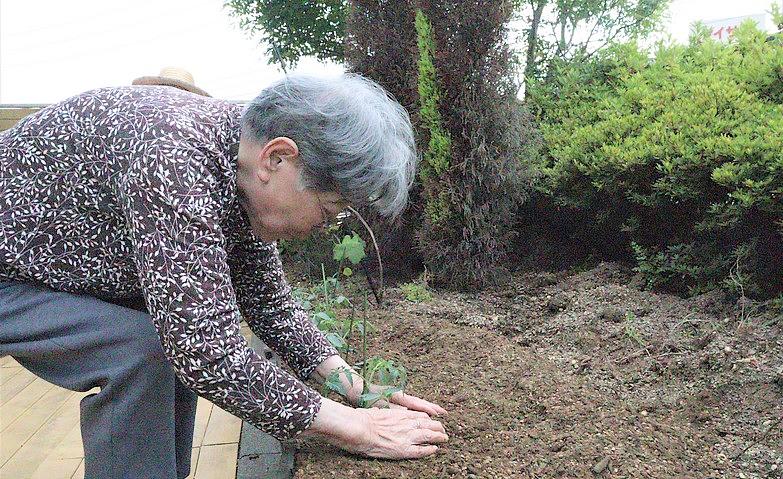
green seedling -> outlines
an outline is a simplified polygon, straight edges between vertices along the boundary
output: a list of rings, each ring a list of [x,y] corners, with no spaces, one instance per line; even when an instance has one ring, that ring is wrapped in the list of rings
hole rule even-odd
[[[425,284],[412,282],[402,284],[400,287],[406,299],[407,300],[413,302],[426,302],[432,300],[432,295]]]
[[[625,327],[625,334],[634,342],[640,347],[644,347],[644,342],[638,329],[635,323],[636,319],[635,314],[631,312],[627,312],[626,314],[624,323]]]
[[[357,233],[353,232],[351,236],[345,235],[341,241],[334,246],[333,257],[335,261],[341,262],[347,259],[351,264],[356,265],[363,259],[366,257],[365,249],[366,243]]]
[[[301,303],[308,306],[313,321],[335,348],[342,353],[356,352],[352,345],[352,334],[357,331],[361,345],[361,360],[356,366],[360,371],[364,386],[358,401],[358,407],[370,407],[383,400],[388,403],[392,395],[404,389],[407,383],[407,374],[405,369],[391,361],[377,356],[367,359],[367,334],[373,328],[367,319],[369,304],[366,293],[363,299],[362,309],[364,314],[361,321],[356,321],[356,306],[345,294],[340,279],[353,276],[353,268],[366,257],[365,249],[366,243],[354,232],[334,243],[333,254],[339,266],[338,273],[327,277],[324,265],[321,265],[321,283],[310,290],[298,290],[296,294]],[[346,377],[351,388],[355,382],[349,368],[337,368],[325,379],[322,395],[333,391],[345,397],[348,391],[341,377]],[[417,297],[423,298],[425,293],[429,294],[425,287],[417,283],[421,291],[417,291]],[[346,310],[350,311],[347,318],[340,315]],[[374,388],[370,389],[370,385],[379,386]]]
[[[334,369],[325,380],[321,394],[325,396],[331,391],[333,391],[343,396],[347,396],[348,391],[346,389],[341,379],[341,375],[344,374],[350,386],[353,387],[353,376],[349,368],[341,367]]]
[[[396,365],[392,360],[388,360],[380,357],[373,357],[364,361],[361,368],[365,386],[365,390],[359,398],[359,407],[371,407],[379,401],[384,400],[388,402],[392,395],[403,390],[407,384],[407,373],[404,367]],[[376,384],[384,387],[379,391],[369,391],[367,384]]]

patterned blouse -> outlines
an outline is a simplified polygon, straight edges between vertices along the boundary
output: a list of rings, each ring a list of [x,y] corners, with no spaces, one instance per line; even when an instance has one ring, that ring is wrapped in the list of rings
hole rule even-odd
[[[183,383],[208,400],[278,438],[288,438],[308,428],[321,406],[321,396],[290,374],[256,354],[240,333],[241,310],[252,331],[278,353],[301,379],[306,379],[323,360],[337,353],[294,300],[285,280],[276,246],[253,237],[247,217],[237,201],[236,174],[241,108],[237,105],[164,86],[133,86],[92,90],[43,109],[0,134],[0,279],[39,282],[57,290],[91,294],[104,299],[143,296],[166,354]]]

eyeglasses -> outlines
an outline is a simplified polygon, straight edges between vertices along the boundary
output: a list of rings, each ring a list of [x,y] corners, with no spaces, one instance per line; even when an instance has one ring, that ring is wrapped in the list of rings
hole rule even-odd
[[[340,209],[335,213],[330,212],[324,205],[318,192],[314,192],[316,198],[321,212],[321,217],[322,221],[321,228],[327,229],[333,226],[338,226],[344,215],[344,210],[348,207],[340,205]]]

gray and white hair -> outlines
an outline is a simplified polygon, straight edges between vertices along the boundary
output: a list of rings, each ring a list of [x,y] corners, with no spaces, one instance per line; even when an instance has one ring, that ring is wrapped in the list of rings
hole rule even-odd
[[[304,186],[320,192],[336,191],[347,201],[358,206],[371,205],[382,215],[393,218],[398,216],[406,206],[418,159],[411,122],[407,111],[375,82],[357,74],[344,74],[338,77],[328,78],[300,75],[291,75],[265,89],[245,107],[242,119],[243,133],[262,143],[277,137],[288,137],[297,144],[303,170],[301,179]]]

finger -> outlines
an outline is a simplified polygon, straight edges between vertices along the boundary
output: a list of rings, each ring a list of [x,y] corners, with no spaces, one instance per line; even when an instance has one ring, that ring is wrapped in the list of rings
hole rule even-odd
[[[442,414],[444,415],[448,413],[444,408],[439,405],[423,399],[418,399],[421,401],[427,405],[427,406],[435,411],[437,415],[441,415]]]
[[[433,420],[419,420],[419,426],[420,428],[434,431],[444,433],[445,435],[445,428],[441,422]]]
[[[392,403],[391,403],[388,405],[390,409],[397,409],[404,410],[408,410],[408,408],[407,407]]]
[[[415,419],[430,419],[430,415],[424,412],[408,409],[406,412],[406,416],[404,417]]]
[[[391,402],[407,407],[409,409],[425,412],[431,415],[436,415],[447,414],[446,410],[440,406],[415,396],[405,394],[399,391],[390,398]]]
[[[422,458],[434,454],[438,451],[438,447],[434,445],[410,445],[405,449],[400,457],[402,459],[413,459]]]
[[[438,415],[438,411],[433,407],[430,406],[424,402],[407,401],[403,403],[396,403],[403,405],[409,409],[412,410],[423,412],[431,416]]]
[[[413,442],[416,444],[435,444],[444,443],[448,441],[448,435],[442,432],[438,432],[427,429],[421,429],[415,430],[412,434]]]

